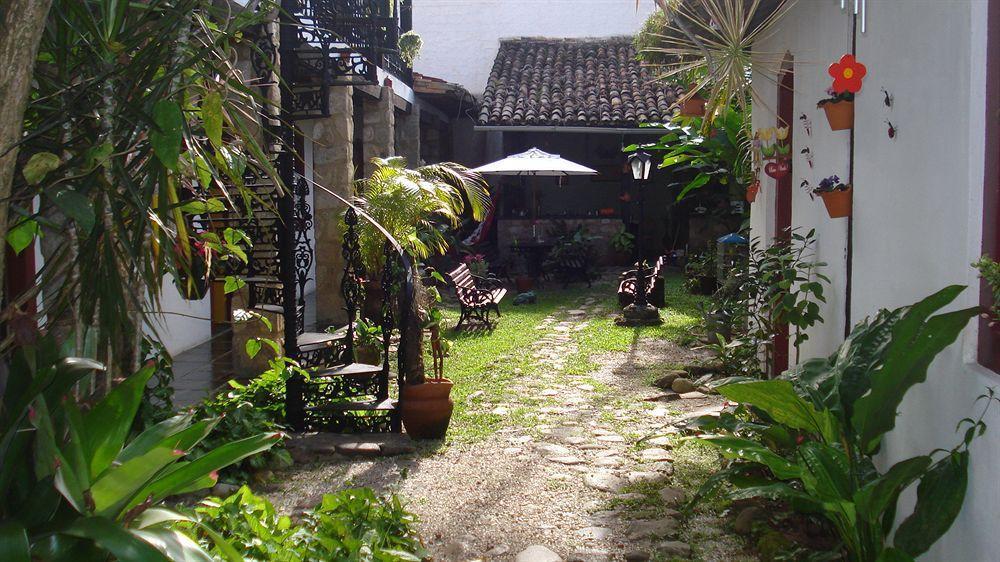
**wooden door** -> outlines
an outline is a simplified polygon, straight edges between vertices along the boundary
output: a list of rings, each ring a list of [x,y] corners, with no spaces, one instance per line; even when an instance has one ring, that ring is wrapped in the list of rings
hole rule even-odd
[[[794,98],[794,71],[790,55],[784,61],[778,85],[777,99],[778,127],[788,127],[789,132],[786,143],[793,146]],[[774,212],[775,222],[774,243],[790,243],[790,231],[792,223],[792,174],[790,173],[776,181],[775,206]],[[776,376],[789,367],[789,326],[785,324],[778,327],[773,340],[773,361],[771,367],[771,376]],[[790,154],[795,153],[793,148]]]

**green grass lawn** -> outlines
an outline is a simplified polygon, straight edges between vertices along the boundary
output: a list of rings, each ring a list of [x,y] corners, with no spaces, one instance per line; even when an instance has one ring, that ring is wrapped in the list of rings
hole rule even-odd
[[[551,333],[551,329],[536,329],[541,321],[550,315],[559,320],[565,319],[567,311],[578,307],[588,296],[597,298],[596,313],[589,316],[587,328],[573,334],[579,349],[568,359],[564,372],[568,374],[585,374],[596,368],[590,359],[595,354],[628,350],[638,338],[661,338],[684,342],[699,319],[698,305],[702,298],[690,295],[683,289],[681,276],[667,278],[666,286],[668,307],[664,312],[665,322],[661,327],[623,328],[614,325],[613,319],[617,309],[616,287],[608,283],[596,284],[591,288],[576,286],[564,290],[557,286],[537,291],[537,304],[512,307],[510,297],[501,305],[503,313],[493,331],[462,331],[446,330],[443,335],[450,343],[449,353],[444,362],[444,375],[455,383],[452,393],[456,405],[448,438],[452,442],[472,442],[490,435],[508,423],[529,426],[532,422],[532,412],[542,401],[513,404],[511,388],[519,377],[529,377],[538,368],[543,368],[533,356],[533,343]],[[458,318],[458,308],[447,302],[444,307],[446,325],[454,326]],[[510,412],[506,415],[490,413],[496,405],[505,405]]]

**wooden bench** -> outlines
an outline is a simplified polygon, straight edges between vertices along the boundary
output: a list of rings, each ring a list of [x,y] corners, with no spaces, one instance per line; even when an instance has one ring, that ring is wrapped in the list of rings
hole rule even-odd
[[[647,270],[646,289],[647,303],[662,309],[665,305],[665,282],[663,274],[666,262],[666,256],[660,256],[656,261],[651,269]],[[618,292],[618,298],[619,306],[624,307],[633,303],[635,299],[638,265],[637,263],[636,269],[626,271],[621,274]]]
[[[461,264],[448,274],[455,287],[456,295],[460,303],[461,315],[455,330],[459,329],[468,320],[477,320],[492,328],[493,322],[490,317],[493,312],[498,318],[500,314],[499,304],[507,292],[500,281],[494,277],[485,278],[476,276],[471,273],[466,264]]]

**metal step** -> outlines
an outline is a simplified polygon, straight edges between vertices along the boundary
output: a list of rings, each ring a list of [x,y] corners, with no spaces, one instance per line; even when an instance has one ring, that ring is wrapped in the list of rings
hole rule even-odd
[[[343,338],[344,334],[320,332],[304,332],[298,335],[297,340],[298,347],[300,351],[311,351],[325,347],[331,347]]]
[[[396,400],[390,399],[383,400],[357,401],[346,401],[306,408],[306,411],[310,413],[323,412],[329,413],[340,412],[358,412],[362,411],[373,412],[390,412],[397,409]]]
[[[311,375],[314,378],[349,377],[374,376],[382,373],[382,367],[380,366],[361,363],[351,363],[326,369],[322,369],[315,372]]]

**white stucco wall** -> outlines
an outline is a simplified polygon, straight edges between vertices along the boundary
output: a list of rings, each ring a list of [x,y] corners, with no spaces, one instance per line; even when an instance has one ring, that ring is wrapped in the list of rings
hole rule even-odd
[[[979,256],[982,236],[983,153],[985,98],[986,4],[985,0],[881,2],[868,0],[868,31],[857,36],[857,58],[869,67],[863,90],[856,100],[854,200],[852,324],[880,308],[906,305],[950,284],[970,285],[953,308],[973,306],[978,302],[978,279],[969,264]],[[844,318],[842,270],[847,219],[829,219],[820,200],[813,201],[797,187],[804,176],[813,183],[826,174],[846,175],[849,146],[848,132],[832,132],[815,104],[830,82],[824,67],[850,50],[851,20],[836,0],[801,2],[782,24],[782,30],[759,47],[763,52],[792,52],[796,59],[796,116],[803,111],[812,117],[813,135],[806,138],[797,122],[794,154],[808,142],[816,156],[813,171],[797,156],[794,175],[793,225],[817,228],[823,261],[830,261],[838,300],[825,307],[826,325],[815,333],[803,358],[826,353],[841,343]],[[1000,384],[1000,377],[975,362],[977,326],[972,322],[955,345],[943,352],[933,364],[927,382],[911,390],[901,408],[896,430],[887,437],[879,462],[884,468],[903,458],[953,446],[959,437],[953,431],[958,420],[973,413],[974,401],[987,387]],[[986,419],[991,431],[973,445],[969,490],[963,510],[955,525],[922,560],[994,561],[1000,551],[1000,489],[995,468],[1000,465],[1000,415]],[[773,228],[773,183],[766,182],[753,209],[753,229],[770,235]],[[914,497],[913,490],[901,501],[900,518],[910,513]],[[893,108],[884,107],[881,87],[894,94]],[[755,111],[755,125],[774,121],[759,109]],[[895,139],[888,138],[886,119],[899,129]],[[757,105],[774,107],[774,96]]]
[[[530,36],[561,37],[609,37],[635,34],[654,7],[652,0],[642,0],[638,13],[635,0],[416,0],[413,9],[413,28],[423,39],[423,47],[414,67],[415,71],[462,85],[477,97],[482,94],[502,38]]]
[[[209,295],[198,301],[190,301],[182,299],[169,273],[162,284],[159,310],[161,314],[150,317],[150,321],[155,327],[155,333],[171,355],[175,356],[210,339],[211,335],[211,301]],[[146,332],[152,334],[153,327],[147,326]]]

